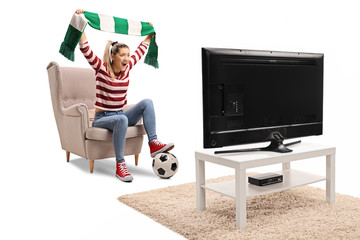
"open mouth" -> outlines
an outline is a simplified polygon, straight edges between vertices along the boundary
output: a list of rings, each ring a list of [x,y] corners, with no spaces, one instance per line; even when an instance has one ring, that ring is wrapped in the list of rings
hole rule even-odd
[[[128,64],[125,62],[121,64],[123,65],[121,66],[126,66]]]

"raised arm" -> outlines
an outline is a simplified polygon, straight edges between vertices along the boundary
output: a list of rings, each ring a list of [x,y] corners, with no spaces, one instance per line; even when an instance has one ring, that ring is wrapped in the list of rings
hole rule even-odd
[[[147,50],[150,42],[153,35],[154,34],[150,34],[146,36],[146,37],[140,44],[133,54],[132,56],[131,54],[129,65],[129,69],[130,69],[143,57]],[[153,26],[153,24],[149,22],[148,21],[149,25]]]
[[[140,44],[133,54],[130,56],[129,69],[133,69],[131,68],[143,57],[146,52],[149,45],[149,43],[144,40]]]
[[[83,54],[93,69],[97,72],[99,71],[102,65],[102,60],[94,54],[88,43],[87,38],[85,32],[83,32],[81,37],[79,41],[79,44],[80,50]],[[79,9],[74,12],[77,14],[83,14],[85,10]]]

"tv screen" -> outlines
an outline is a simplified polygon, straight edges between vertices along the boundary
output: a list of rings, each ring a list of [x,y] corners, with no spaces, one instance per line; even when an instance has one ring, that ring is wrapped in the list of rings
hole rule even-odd
[[[250,143],[269,141],[273,142],[285,139],[322,134],[323,110],[323,54],[312,53],[248,50],[213,48],[202,48],[203,106],[203,136],[204,148],[211,148]]]

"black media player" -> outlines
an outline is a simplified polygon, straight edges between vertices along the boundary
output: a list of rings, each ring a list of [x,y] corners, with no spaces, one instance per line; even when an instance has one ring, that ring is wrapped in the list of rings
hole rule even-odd
[[[259,186],[264,186],[277,183],[283,182],[283,175],[278,174],[274,173],[266,173],[262,174],[251,176],[248,177],[248,181],[251,185],[252,184]]]

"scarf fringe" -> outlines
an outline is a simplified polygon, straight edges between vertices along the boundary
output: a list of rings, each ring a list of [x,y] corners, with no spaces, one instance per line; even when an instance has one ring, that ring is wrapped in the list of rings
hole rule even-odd
[[[159,68],[158,59],[157,61],[158,55],[158,47],[156,43],[156,34],[154,33],[150,41],[148,51],[146,57],[145,55],[144,63],[145,63],[149,65],[154,67],[155,68]]]
[[[144,63],[145,63],[151,66],[152,66],[157,69],[158,67],[159,69],[159,65],[156,57],[152,56],[148,54],[145,56]]]
[[[60,52],[63,56],[72,61],[74,61],[74,50],[69,47],[65,42],[62,42],[61,46],[60,47],[59,54]]]

